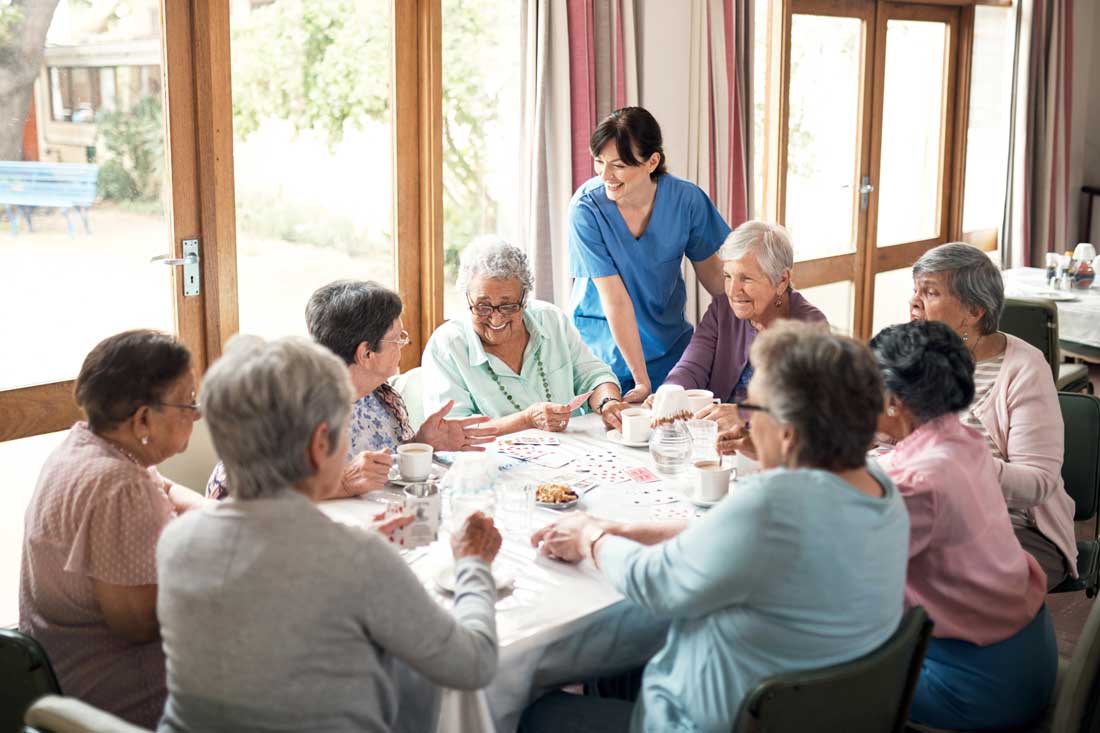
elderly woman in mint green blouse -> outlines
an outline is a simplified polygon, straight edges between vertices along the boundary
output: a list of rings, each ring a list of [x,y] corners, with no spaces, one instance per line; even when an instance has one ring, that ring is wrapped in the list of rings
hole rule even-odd
[[[453,400],[452,416],[483,415],[493,418],[481,427],[493,427],[501,434],[532,428],[557,432],[565,429],[571,417],[586,409],[599,413],[608,427],[619,427],[619,414],[624,407],[618,381],[609,367],[594,356],[566,314],[555,305],[532,298],[533,280],[525,253],[516,245],[493,239],[476,240],[463,252],[457,282],[458,290],[466,299],[470,316],[445,322],[430,338],[423,359],[426,409],[435,409]],[[589,395],[576,410],[569,410],[570,400],[585,393]]]

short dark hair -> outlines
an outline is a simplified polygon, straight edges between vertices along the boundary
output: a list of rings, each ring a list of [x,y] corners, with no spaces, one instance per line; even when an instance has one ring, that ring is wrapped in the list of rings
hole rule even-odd
[[[191,355],[188,349],[173,336],[153,330],[139,329],[113,335],[98,343],[86,356],[76,380],[74,392],[76,401],[85,413],[91,430],[96,433],[111,430],[135,413],[141,406],[160,404],[171,386],[191,369]]]
[[[783,320],[765,331],[752,344],[750,354],[756,377],[762,379],[767,396],[767,407],[777,420],[794,426],[798,434],[796,462],[800,466],[836,471],[863,467],[883,405],[882,383],[878,368],[867,346],[850,338],[833,334],[824,325]]]
[[[323,286],[314,292],[307,303],[305,314],[308,331],[316,342],[326,347],[349,364],[353,364],[359,344],[365,342],[371,351],[379,351],[380,341],[403,310],[402,300],[396,292],[374,281],[338,280]]]
[[[653,181],[667,173],[666,158],[663,148],[662,134],[659,126],[652,114],[642,107],[624,107],[609,114],[597,127],[590,137],[590,152],[594,157],[599,155],[602,150],[610,141],[614,141],[619,158],[624,163],[631,166],[641,165],[655,153],[660,154],[660,161],[650,176]],[[635,154],[635,147],[641,156],[641,160]]]
[[[922,320],[887,327],[870,340],[870,345],[881,370],[885,388],[903,402],[913,415],[922,423],[952,412],[958,412],[971,404],[975,394],[974,378],[975,364],[972,356],[962,340],[954,330],[942,322]]]

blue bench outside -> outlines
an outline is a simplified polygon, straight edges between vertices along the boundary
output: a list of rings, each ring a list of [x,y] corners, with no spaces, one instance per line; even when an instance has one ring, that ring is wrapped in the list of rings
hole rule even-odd
[[[18,234],[17,211],[24,216],[28,231],[32,231],[31,212],[34,207],[48,207],[61,209],[64,214],[70,237],[75,236],[70,214],[75,209],[83,221],[86,233],[91,234],[87,211],[95,200],[98,166],[93,164],[78,164],[0,161],[0,204],[6,205],[13,236]]]

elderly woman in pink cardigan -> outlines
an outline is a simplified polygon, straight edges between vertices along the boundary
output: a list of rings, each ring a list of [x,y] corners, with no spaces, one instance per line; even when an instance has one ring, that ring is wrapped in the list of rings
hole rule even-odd
[[[714,299],[701,320],[686,350],[664,382],[690,389],[708,389],[724,404],[743,400],[754,370],[749,357],[749,348],[757,335],[778,321],[786,319],[825,323],[825,315],[794,289],[790,278],[794,260],[793,248],[787,230],[781,226],[760,221],[747,221],[731,232],[718,253],[723,265],[726,298]],[[721,404],[706,410],[698,416],[725,423],[741,421],[733,405]]]
[[[965,243],[948,243],[929,250],[913,266],[914,291],[910,301],[910,320],[938,320],[950,326],[963,340],[975,360],[975,397],[961,416],[963,424],[981,433],[990,450],[1015,533],[1024,549],[1036,559],[1046,574],[1048,591],[1068,577],[1077,577],[1073,520],[1075,504],[1065,491],[1061,476],[1064,444],[1063,423],[1051,370],[1041,351],[1021,340],[997,330],[1004,303],[1004,287],[1000,272],[985,253]]]

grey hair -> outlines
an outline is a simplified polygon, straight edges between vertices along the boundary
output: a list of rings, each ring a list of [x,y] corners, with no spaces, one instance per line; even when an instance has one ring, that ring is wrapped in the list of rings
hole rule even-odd
[[[491,236],[477,238],[462,251],[456,282],[457,290],[461,293],[466,293],[471,282],[479,277],[494,279],[518,279],[527,293],[532,294],[534,282],[529,266],[527,255],[520,247]]]
[[[978,324],[978,329],[983,336],[997,332],[1004,306],[1004,284],[1001,272],[984,251],[963,242],[954,242],[941,245],[929,250],[913,264],[912,273],[914,280],[921,274],[945,273],[947,289],[967,307],[984,309],[984,313]]]
[[[757,336],[750,349],[750,360],[755,368],[754,380],[761,380],[764,404],[776,420],[794,427],[797,434],[794,461],[797,466],[837,471],[861,467],[866,464],[866,453],[871,444],[884,402],[882,377],[870,349],[864,344],[847,337],[832,334],[824,325],[794,321],[782,321]]]
[[[738,260],[750,253],[755,253],[761,267],[773,285],[777,284],[782,278],[785,270],[793,269],[794,259],[793,248],[789,233],[783,226],[758,220],[751,220],[741,224],[729,234],[719,251],[719,258],[724,261]]]
[[[329,350],[303,337],[287,337],[268,342],[258,337],[238,335],[230,340],[223,355],[207,370],[202,389],[203,412],[216,450],[225,465],[231,494],[238,499],[258,499],[280,494],[314,474],[306,453],[315,428],[325,422],[335,451],[351,409],[352,391],[347,366]]]

